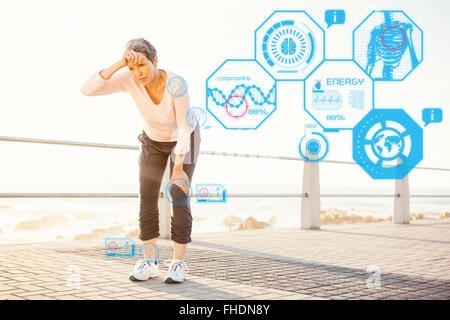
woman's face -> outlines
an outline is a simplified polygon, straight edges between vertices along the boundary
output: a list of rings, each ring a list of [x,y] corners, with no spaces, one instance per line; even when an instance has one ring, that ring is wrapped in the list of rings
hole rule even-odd
[[[142,84],[143,85],[149,85],[153,79],[156,72],[156,64],[157,60],[156,56],[153,64],[150,60],[149,60],[142,54],[143,58],[141,59],[141,63],[129,64],[128,67],[132,75],[137,82]]]

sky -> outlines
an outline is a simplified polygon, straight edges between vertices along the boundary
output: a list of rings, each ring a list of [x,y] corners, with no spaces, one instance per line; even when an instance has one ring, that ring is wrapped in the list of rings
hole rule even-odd
[[[192,106],[205,107],[205,80],[225,59],[251,59],[254,55],[254,30],[275,10],[306,10],[326,32],[325,58],[330,59],[352,59],[352,30],[373,10],[404,10],[424,32],[424,60],[403,82],[375,83],[375,108],[402,108],[422,126],[421,111],[426,107],[443,108],[444,118],[442,123],[429,125],[424,130],[424,159],[418,166],[450,168],[450,153],[448,141],[450,126],[447,115],[450,98],[447,77],[450,73],[450,39],[446,34],[450,19],[450,2],[442,0],[416,1],[340,1],[338,6],[334,1],[235,1],[119,1],[115,0],[89,1],[45,1],[1,1],[0,14],[2,76],[0,80],[0,136],[8,136],[134,145],[138,144],[137,137],[142,130],[142,121],[132,98],[124,93],[98,97],[85,97],[80,92],[80,85],[92,74],[111,65],[121,58],[126,42],[131,38],[144,37],[157,48],[159,67],[181,74],[188,83]],[[137,151],[100,149],[5,142],[0,141],[0,192],[138,192]],[[212,116],[207,120],[212,129],[202,131],[202,150],[266,154],[298,157],[298,143],[304,132],[304,124],[314,122],[303,109],[303,82],[278,83],[276,111],[255,131],[225,130]],[[201,155],[193,183],[220,183],[224,185],[265,184],[277,188],[284,185],[300,185],[303,165],[293,161],[223,158]],[[374,181],[358,166],[324,164],[320,165],[321,184],[325,186],[352,186],[393,188],[393,181]],[[352,161],[352,136],[350,131],[327,134],[330,145],[328,160]],[[410,175],[411,188],[450,188],[450,172],[414,171]],[[324,13],[326,9],[343,9],[346,13],[346,23],[325,28]]]

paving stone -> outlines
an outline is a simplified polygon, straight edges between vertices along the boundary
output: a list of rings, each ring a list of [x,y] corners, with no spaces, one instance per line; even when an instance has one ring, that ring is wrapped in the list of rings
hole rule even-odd
[[[409,225],[395,225],[391,223],[376,223],[353,225],[323,226],[320,232],[300,229],[271,229],[226,233],[195,234],[185,258],[190,270],[185,283],[173,285],[164,284],[163,277],[168,265],[160,265],[161,276],[144,282],[135,283],[128,280],[128,274],[137,259],[123,258],[109,259],[105,257],[102,241],[62,242],[33,244],[33,250],[26,244],[0,246],[0,299],[37,299],[41,298],[72,299],[239,299],[435,299],[449,300],[450,295],[450,218],[437,221],[414,221]],[[365,271],[369,265],[376,265],[381,269],[380,289],[368,289],[366,282],[371,275]],[[71,264],[80,266],[80,289],[67,287],[67,280],[71,274],[67,269]],[[160,257],[165,260],[172,258],[173,251],[170,241],[162,239],[160,243]],[[19,262],[26,252],[28,259],[26,267]],[[105,268],[112,272],[105,273]]]

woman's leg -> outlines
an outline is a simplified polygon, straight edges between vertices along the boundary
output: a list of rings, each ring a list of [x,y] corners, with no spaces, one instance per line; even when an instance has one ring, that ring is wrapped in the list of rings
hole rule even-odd
[[[173,215],[171,221],[171,238],[174,242],[174,252],[173,259],[180,260],[184,260],[184,256],[187,244],[187,243],[191,242],[192,218],[191,212],[190,201],[185,199],[180,199],[180,203],[184,203],[181,205],[172,205],[173,211]],[[183,169],[186,173],[189,178],[190,183],[195,169],[195,164],[184,164]],[[170,175],[172,175],[173,163],[171,160],[170,171]]]
[[[173,205],[173,214],[171,224],[171,238],[174,242],[174,251],[173,260],[184,260],[185,251],[188,243],[191,242],[192,218],[190,205],[190,201],[184,201],[184,199],[180,199],[180,202],[185,204],[177,206]],[[189,183],[191,183],[200,149],[200,141],[201,141],[199,128],[198,127],[192,132],[190,142],[191,142],[190,151],[186,154],[183,166],[183,169],[189,178]],[[172,174],[174,164],[172,155],[170,165],[170,177]]]
[[[144,249],[146,248],[145,243],[151,243],[156,244],[159,234],[159,217],[158,202],[161,182],[168,159],[168,154],[156,146],[155,143],[142,133],[139,137],[139,141],[142,141],[139,159],[139,171],[140,193],[139,230],[140,229],[138,238],[143,242]],[[153,250],[144,250],[144,255],[145,259],[153,259],[152,255]]]
[[[174,243],[174,249],[173,260],[184,260],[185,251],[187,246],[187,244],[182,244],[175,242]]]

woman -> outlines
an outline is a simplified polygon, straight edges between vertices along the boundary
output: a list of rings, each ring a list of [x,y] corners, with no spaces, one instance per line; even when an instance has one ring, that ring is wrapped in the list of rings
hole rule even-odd
[[[165,279],[166,282],[183,282],[188,269],[184,259],[187,243],[191,242],[192,219],[189,201],[189,184],[192,178],[199,151],[200,133],[198,126],[192,127],[186,123],[186,113],[189,108],[189,97],[186,83],[182,78],[171,72],[157,67],[158,61],[155,48],[144,38],[129,40],[122,58],[111,66],[92,75],[81,87],[81,93],[87,96],[107,95],[117,92],[127,92],[131,94],[143,118],[143,131],[137,139],[141,142],[139,162],[140,200],[139,223],[139,238],[145,245],[156,245],[159,234],[159,221],[158,202],[162,177],[170,155],[170,170],[171,180],[175,179],[170,189],[173,200],[175,193],[180,203],[173,203],[173,214],[171,224],[171,238],[174,242],[174,255]],[[142,281],[159,275],[158,264],[144,251],[144,258],[138,261],[128,279]],[[182,193],[182,200],[178,195]]]

